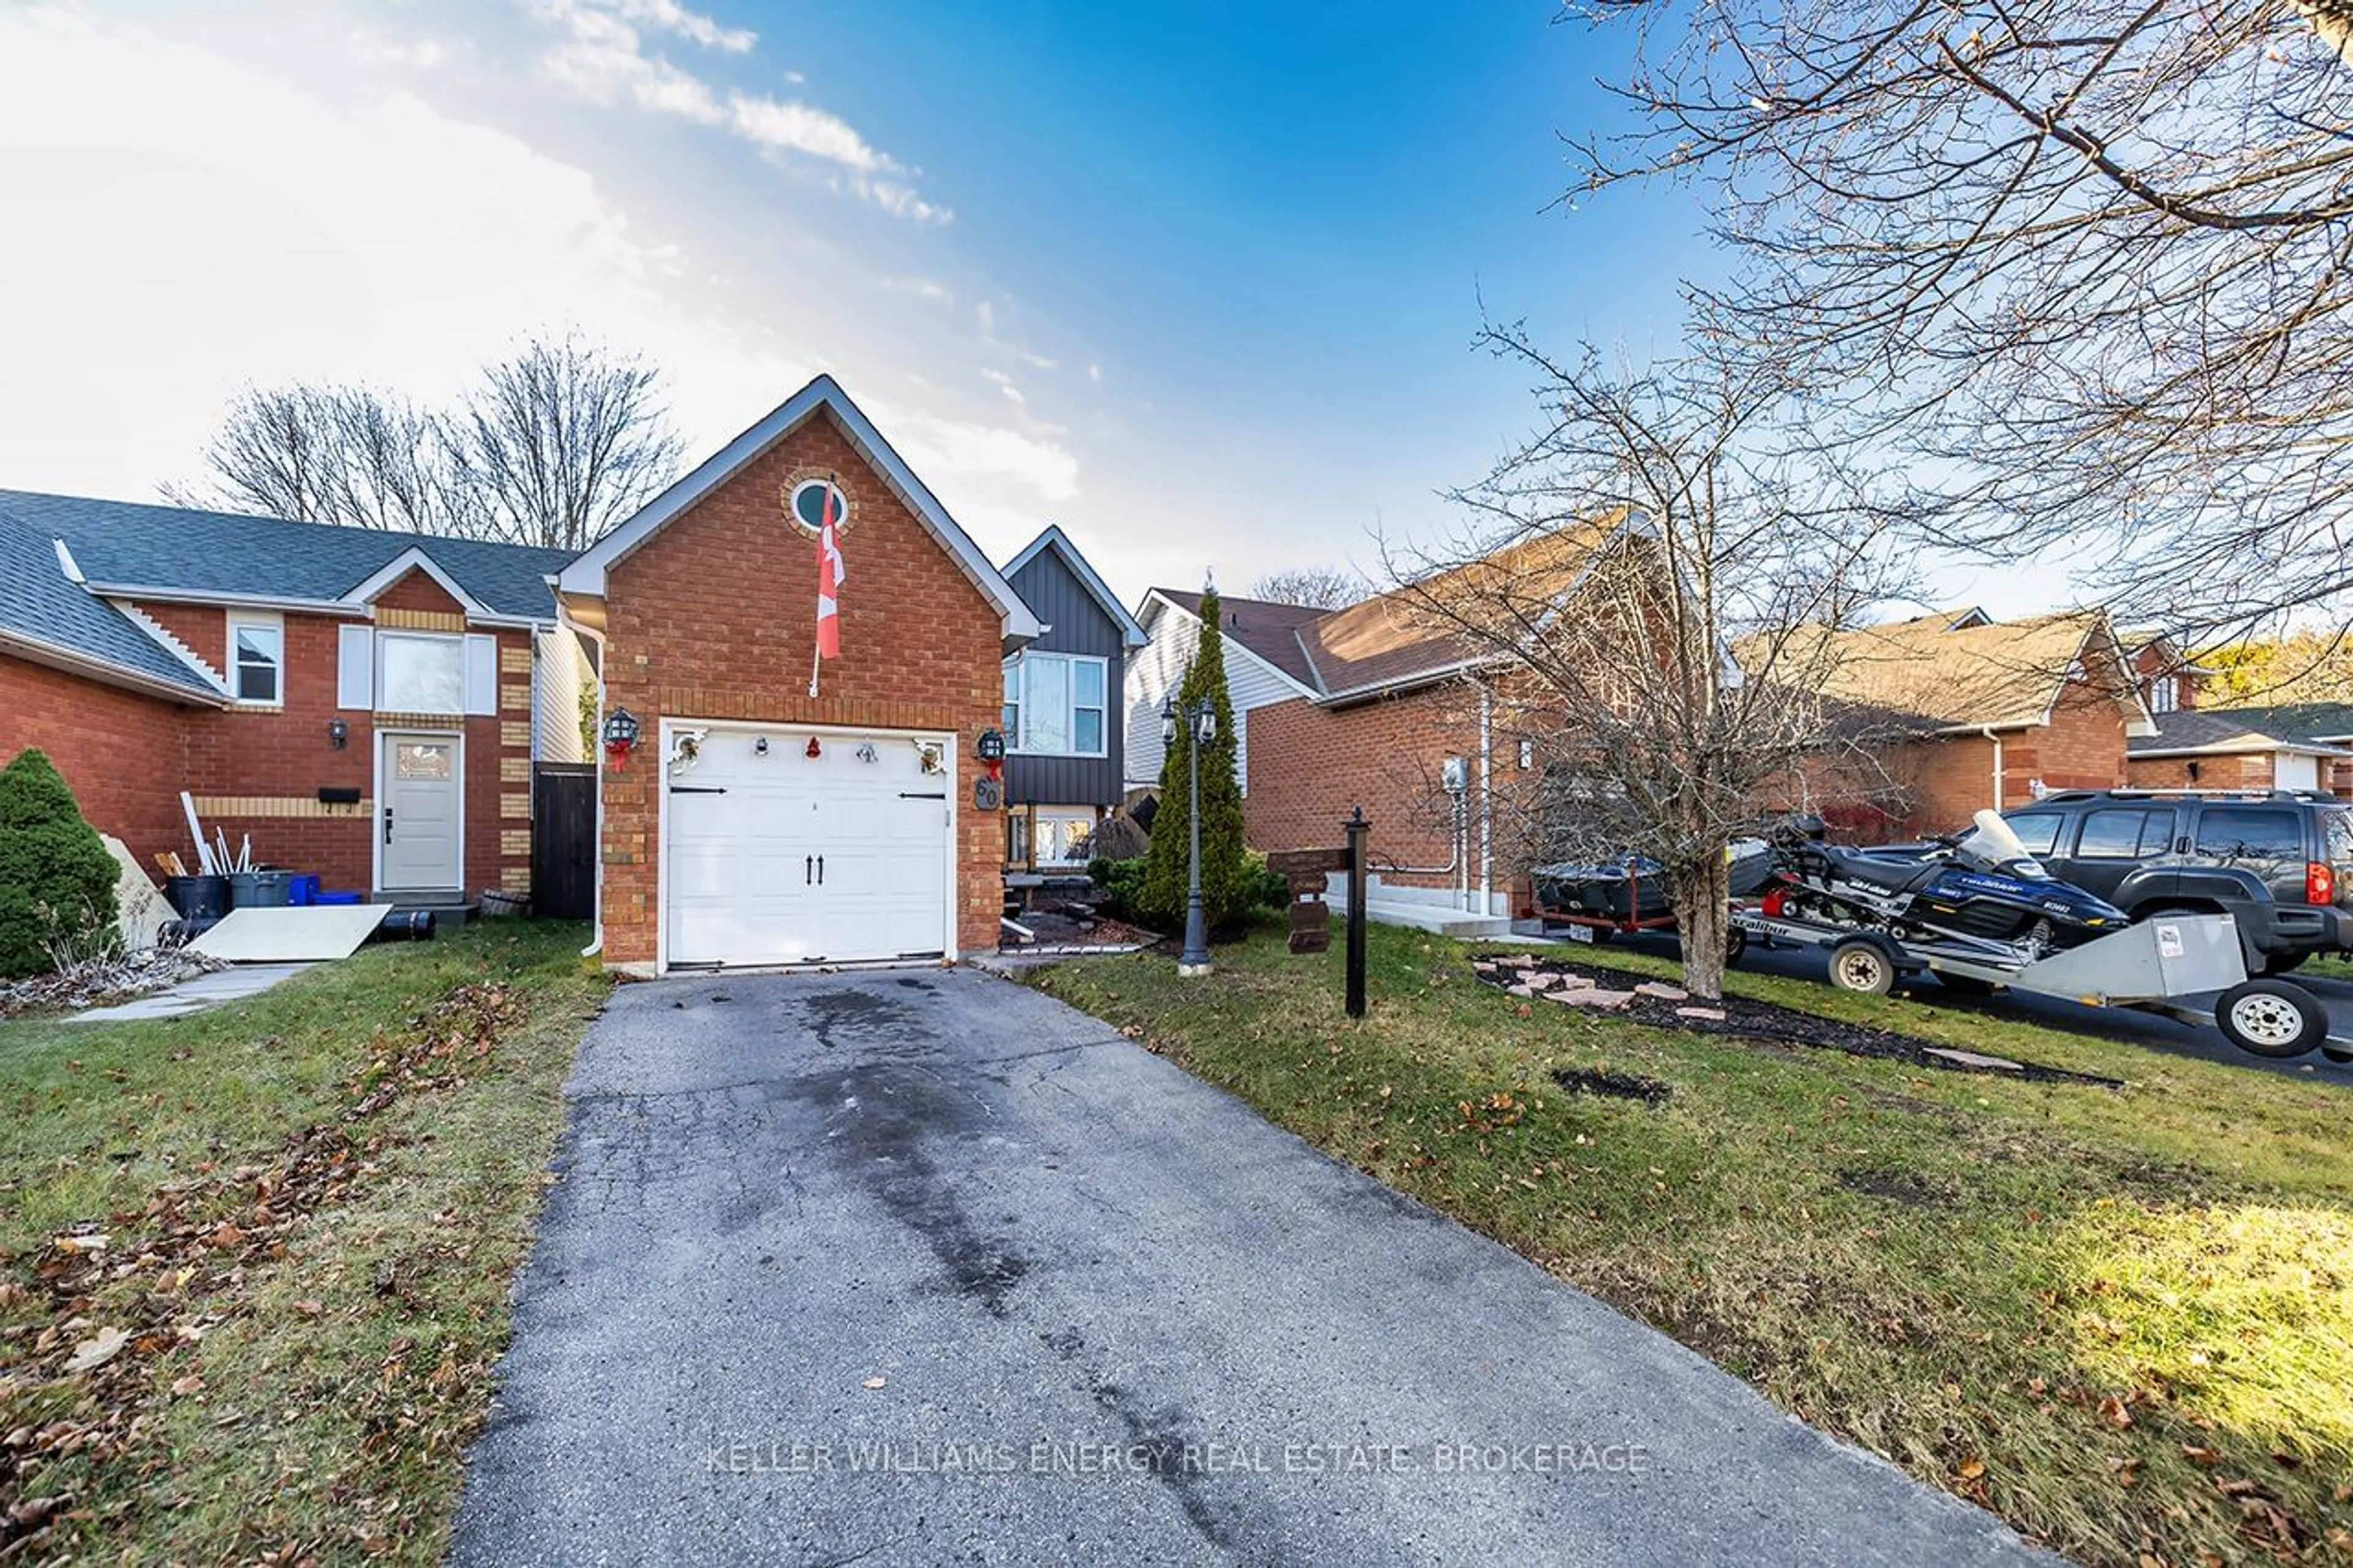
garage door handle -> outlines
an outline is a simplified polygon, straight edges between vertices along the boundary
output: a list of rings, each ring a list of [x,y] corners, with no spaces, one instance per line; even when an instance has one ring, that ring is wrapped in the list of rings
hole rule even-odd
[[[915,799],[945,800],[947,796],[944,791],[926,793],[919,792],[901,792],[899,797],[902,799]]]
[[[823,886],[825,878],[825,865],[824,857],[821,855],[817,858],[817,878],[818,885]]]
[[[728,792],[724,786],[693,786],[674,784],[670,787],[670,793],[678,794],[723,794]]]
[[[805,885],[812,884],[814,880],[814,856],[805,856]]]

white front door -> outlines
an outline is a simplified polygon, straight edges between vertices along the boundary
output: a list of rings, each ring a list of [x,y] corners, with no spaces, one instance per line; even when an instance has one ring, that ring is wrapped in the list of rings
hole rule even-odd
[[[711,727],[703,736],[696,763],[683,770],[665,770],[663,913],[667,965],[765,965],[938,956],[948,947],[950,890],[949,737],[930,742],[939,773],[925,773],[925,753],[913,739],[782,726],[763,729]],[[807,754],[814,732],[820,754]]]
[[[379,888],[387,890],[457,889],[461,884],[461,839],[462,757],[460,738],[455,735],[389,732],[380,735],[378,807]]]

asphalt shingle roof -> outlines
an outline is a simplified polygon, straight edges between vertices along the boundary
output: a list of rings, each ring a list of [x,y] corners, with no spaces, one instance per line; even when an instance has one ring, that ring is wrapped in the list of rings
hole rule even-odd
[[[2311,747],[2321,745],[2311,737],[2316,733],[2346,733],[2346,730],[2325,728],[2295,721],[2295,715],[2317,716],[2332,723],[2344,723],[2347,713],[2341,704],[2311,704],[2275,709],[2186,710],[2156,715],[2159,734],[2129,739],[2127,751],[2134,755],[2190,750],[2270,751],[2283,744]]]
[[[67,577],[50,534],[26,525],[0,510],[0,637],[13,636],[110,664],[137,676],[198,696],[217,700],[219,691],[117,610]]]
[[[37,532],[45,545],[49,536],[64,537],[89,583],[259,599],[336,600],[408,549],[419,548],[485,608],[496,615],[552,619],[554,603],[544,580],[574,557],[568,552],[388,531],[361,529],[150,504],[0,489],[0,513]]]

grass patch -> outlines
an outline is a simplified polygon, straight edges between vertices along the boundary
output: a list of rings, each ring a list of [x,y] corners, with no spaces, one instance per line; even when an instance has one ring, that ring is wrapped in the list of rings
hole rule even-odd
[[[1342,1011],[1341,954],[1291,958],[1275,932],[1223,950],[1213,978],[1183,983],[1165,956],[1092,960],[1036,972],[1033,984],[1119,1026],[1328,1151],[1704,1352],[1789,1410],[2000,1514],[2030,1537],[2090,1563],[2340,1560],[2353,1549],[2353,1154],[2343,1133],[2353,1100],[2327,1084],[2158,1054],[1915,1001],[1848,995],[1795,980],[1736,974],[1736,993],[1975,1050],[2126,1079],[2123,1089],[1929,1071],[1905,1063],[1656,1028],[1521,1001],[1472,980],[1461,944],[1377,926],[1368,935],[1372,1014],[1357,1023]],[[1634,1077],[1667,1089],[1664,1099],[1568,1092],[1557,1072]],[[1609,963],[1672,974],[1666,959],[1616,950]]]
[[[375,946],[252,998],[185,1019],[109,1026],[28,1020],[0,1025],[0,1107],[11,1128],[0,1173],[0,1556],[219,1563],[360,1557],[438,1562],[457,1499],[463,1449],[487,1410],[492,1366],[508,1336],[510,1280],[526,1251],[562,1110],[561,1084],[606,983],[576,956],[585,927],[493,921],[429,944]]]

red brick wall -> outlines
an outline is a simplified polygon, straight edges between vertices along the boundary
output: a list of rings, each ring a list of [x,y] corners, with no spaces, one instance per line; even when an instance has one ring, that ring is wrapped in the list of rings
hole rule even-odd
[[[2274,761],[2269,752],[2240,754],[2211,755],[2195,758],[2168,757],[2133,759],[2128,763],[2129,784],[2139,788],[2268,789],[2274,786]],[[2324,786],[2328,763],[2323,761]]]
[[[145,868],[161,850],[190,850],[177,796],[183,767],[184,723],[190,711],[166,700],[146,697],[0,654],[0,764],[28,746],[45,751],[75,792],[84,816],[102,832],[122,838]]]
[[[640,757],[624,773],[606,771],[603,894],[605,955],[614,964],[651,963],[657,952],[659,769],[646,762],[664,716],[945,731],[957,737],[958,943],[965,952],[995,950],[1001,910],[1004,816],[970,807],[973,741],[999,720],[1001,617],[923,526],[883,484],[826,416],[812,419],[665,527],[612,570],[607,585],[607,702],[629,709],[643,725]],[[834,473],[850,505],[851,521],[842,537],[846,574],[840,607],[841,657],[828,663],[819,699],[806,696],[814,631],[814,544],[784,516],[781,492],[803,469]]]
[[[285,670],[280,705],[188,710],[181,774],[172,786],[198,795],[207,833],[216,825],[227,834],[233,851],[249,837],[256,861],[320,875],[328,888],[374,891],[375,714],[337,708],[339,630],[355,621],[289,612],[285,616]],[[529,673],[504,668],[530,658],[530,633],[500,628],[501,710],[496,716],[398,719],[385,727],[460,731],[463,734],[463,873],[465,892],[528,886]],[[225,655],[227,613],[219,606],[149,604],[140,607],[214,667]],[[433,630],[457,631],[459,606],[429,575],[413,571],[379,595],[375,607],[454,617]],[[316,797],[321,787],[357,787],[363,798],[357,805],[322,806]],[[332,746],[327,725],[339,717],[348,726],[345,747]]]
[[[1301,699],[1253,709],[1248,714],[1248,793],[1244,801],[1246,842],[1259,851],[1335,847],[1343,843],[1342,822],[1358,804],[1373,824],[1371,853],[1375,862],[1437,868],[1449,862],[1451,829],[1438,780],[1444,757],[1461,754],[1471,762],[1473,811],[1469,876],[1475,886],[1479,873],[1477,697],[1472,688],[1448,683],[1340,710],[1326,710]],[[1500,794],[1518,780],[1515,753],[1504,737],[1496,735],[1493,783]],[[1453,874],[1383,873],[1385,883],[1450,888],[1458,882]],[[1492,844],[1495,886],[1507,886],[1517,870],[1500,837]]]

